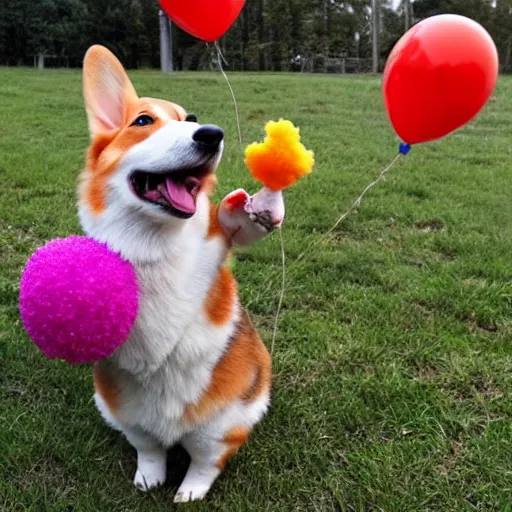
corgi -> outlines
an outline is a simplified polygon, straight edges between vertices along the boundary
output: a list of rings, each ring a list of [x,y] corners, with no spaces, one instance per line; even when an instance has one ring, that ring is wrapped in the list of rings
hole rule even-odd
[[[229,268],[230,253],[235,246],[253,243],[281,226],[285,214],[282,193],[275,193],[272,200],[259,201],[241,189],[228,194],[217,207],[209,201],[216,183],[216,170],[223,154],[224,132],[216,125],[201,125],[196,118],[179,105],[159,99],[139,97],[122,65],[110,51],[100,45],[87,50],[83,65],[83,92],[91,140],[79,185],[78,211],[81,224],[86,235],[106,244],[134,266],[140,286],[140,308],[134,327],[127,340],[113,355],[93,367],[96,406],[107,423],[124,435],[137,451],[136,487],[145,491],[165,483],[167,449],[178,442],[189,452],[191,463],[173,501],[183,502],[203,499],[226,463],[238,450],[269,407],[271,383],[271,361],[268,351],[239,301],[237,283]]]

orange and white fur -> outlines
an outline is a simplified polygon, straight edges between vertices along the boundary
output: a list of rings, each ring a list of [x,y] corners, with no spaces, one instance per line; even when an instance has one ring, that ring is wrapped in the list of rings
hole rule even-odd
[[[230,457],[237,451],[269,406],[271,375],[270,356],[238,299],[237,284],[227,264],[233,245],[251,243],[263,237],[281,224],[284,214],[284,204],[280,192],[269,203],[240,190],[230,193],[216,208],[209,200],[215,185],[215,173],[223,151],[223,131],[212,125],[201,125],[180,106],[163,100],[138,97],[122,65],[105,47],[92,46],[84,57],[83,88],[91,140],[79,190],[79,215],[85,234],[107,244],[135,266],[141,290],[140,312],[128,340],[109,358],[94,366],[95,402],[108,424],[122,432],[137,451],[137,469],[133,483],[143,491],[165,482],[167,448],[180,442],[192,458],[189,469],[175,497],[176,502],[203,499]]]

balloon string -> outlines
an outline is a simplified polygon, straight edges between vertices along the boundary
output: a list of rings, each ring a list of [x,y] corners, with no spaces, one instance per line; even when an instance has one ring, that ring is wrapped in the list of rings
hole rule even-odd
[[[324,235],[322,235],[320,240],[324,238],[327,239],[329,236],[348,215],[358,207],[359,207],[367,192],[384,179],[387,173],[391,170],[402,155],[402,153],[398,153],[392,161],[381,172],[378,177],[369,184],[365,188],[352,204],[336,221],[327,231]],[[306,254],[310,253],[312,247],[313,247],[320,242],[316,240],[308,246],[296,259],[297,262],[302,259]]]
[[[228,85],[233,101],[235,109],[236,118],[238,134],[239,142],[241,147],[243,147],[243,143],[242,139],[240,122],[238,106],[234,91],[226,74],[223,69],[222,62],[223,60],[227,65],[227,62],[224,57],[217,40],[214,44],[217,52],[218,62],[219,68],[222,74]]]
[[[274,321],[271,345],[271,355],[273,355],[280,314],[285,293],[286,279],[286,256],[282,231],[282,226],[279,230],[282,267],[282,279],[281,288],[278,305]],[[216,49],[219,68],[228,85],[234,103],[239,141],[241,147],[243,150],[243,144],[238,106],[234,91],[226,74],[223,69],[222,62],[227,63],[217,41],[215,41],[214,45]]]
[[[343,213],[329,230],[325,234],[326,237],[335,230],[338,225],[355,209],[360,206],[361,203],[367,192],[377,184],[384,179],[386,174],[390,171],[398,160],[402,155],[402,153],[398,153],[392,161],[380,174],[376,179],[369,184],[352,204],[347,211]]]
[[[365,188],[351,205],[336,221],[333,225],[321,238],[328,239],[329,236],[349,214],[359,207],[366,194],[376,185],[384,179],[386,175],[394,166],[401,156],[405,156],[411,147],[407,145],[407,151],[402,151],[402,145],[400,151],[391,162],[391,163],[382,170],[378,177],[369,184]],[[279,231],[280,237],[281,256],[282,266],[282,276],[281,289],[276,313],[274,321],[270,354],[273,355],[277,333],[278,325],[286,288],[286,256],[282,231],[281,227]],[[228,64],[224,57],[217,40],[214,44],[216,49],[219,68],[224,78],[227,83],[234,103],[239,141],[241,147],[243,148],[243,144],[238,105],[234,91],[222,66],[222,62]],[[310,253],[310,249],[319,242],[315,241],[304,251],[296,258],[295,263],[299,262],[306,254]]]
[[[285,293],[286,283],[286,257],[282,232],[282,227],[279,231],[281,249],[282,271],[282,275],[281,290],[277,309],[275,317],[271,345],[271,349],[270,353],[273,355],[279,319],[283,301]]]
[[[402,155],[404,153],[399,153],[384,170],[380,173],[378,177],[369,184],[347,210],[341,215],[330,229],[318,239],[313,240],[306,248],[306,249],[297,256],[293,261],[288,263],[288,276],[289,278],[291,268],[296,268],[304,257],[315,253],[311,250],[319,245],[323,240],[328,240],[329,236],[348,215],[356,208],[360,205],[363,199],[370,189],[374,187],[378,183],[383,180],[385,176],[394,166]],[[271,274],[263,281],[262,285],[263,289],[273,278]],[[259,294],[258,296],[256,300],[259,300]]]

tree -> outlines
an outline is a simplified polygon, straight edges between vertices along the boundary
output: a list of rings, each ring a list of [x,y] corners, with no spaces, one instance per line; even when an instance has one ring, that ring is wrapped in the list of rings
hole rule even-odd
[[[512,0],[497,0],[496,5],[492,13],[492,34],[499,50],[501,66],[503,71],[508,72],[512,72],[512,63],[511,59],[512,47]]]
[[[0,60],[11,65],[31,63],[35,54],[42,53],[58,55],[72,66],[80,66],[85,52],[90,45],[98,43],[110,47],[127,67],[159,66],[159,0],[9,0],[0,2]],[[330,56],[371,58],[371,0],[248,0],[239,18],[221,40],[222,47],[231,69],[252,70],[281,70],[302,69],[304,63]],[[492,35],[497,45],[503,69],[512,72],[512,0],[414,0],[414,22],[436,14],[450,12],[467,16],[481,23]],[[173,26],[174,65],[178,69],[197,69],[207,65],[213,52],[205,44]],[[385,59],[397,40],[403,35],[406,24],[404,7],[393,11],[391,0],[379,0],[381,5],[380,58]]]

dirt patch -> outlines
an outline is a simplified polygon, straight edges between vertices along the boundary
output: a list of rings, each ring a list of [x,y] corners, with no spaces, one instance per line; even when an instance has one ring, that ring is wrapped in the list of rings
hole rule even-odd
[[[444,231],[445,225],[443,221],[439,219],[430,219],[432,220],[419,221],[415,223],[415,227],[422,233],[438,232]]]

